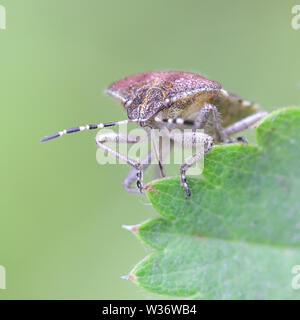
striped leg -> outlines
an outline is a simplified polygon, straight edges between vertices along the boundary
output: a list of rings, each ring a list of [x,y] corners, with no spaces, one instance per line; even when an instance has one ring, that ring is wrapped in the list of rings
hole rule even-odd
[[[183,145],[187,147],[200,146],[204,145],[204,149],[192,155],[186,159],[183,164],[180,168],[180,173],[181,183],[185,190],[187,197],[191,197],[191,193],[186,180],[186,171],[210,150],[213,144],[213,138],[210,136],[201,132],[192,131],[194,132],[186,132],[172,137],[173,140],[178,143],[183,143]]]
[[[142,178],[142,173],[150,166],[151,162],[151,152],[149,152],[145,158],[141,161],[141,166],[140,170],[135,169],[137,168],[132,168],[128,173],[123,181],[122,185],[127,192],[132,193],[141,193],[142,188],[139,188],[140,184],[142,184],[143,183],[139,180]],[[136,179],[137,183],[138,189],[131,187],[131,185]]]
[[[266,112],[258,112],[243,119],[229,126],[224,129],[224,133],[226,136],[230,136],[234,134],[238,133],[250,127],[263,118],[269,113]]]
[[[137,181],[137,185],[139,192],[143,193],[143,186],[142,181],[143,175],[143,171],[149,164],[146,162],[144,165],[143,161],[145,162],[146,160],[139,162],[130,158],[129,157],[118,152],[106,146],[105,143],[109,142],[122,143],[137,143],[142,141],[141,137],[124,134],[119,134],[115,132],[108,133],[104,133],[96,135],[96,143],[98,147],[107,152],[115,156],[115,157],[124,161],[129,165],[133,167],[134,176]],[[131,179],[130,184],[125,186],[123,181],[123,185],[126,191],[133,192],[130,187],[131,182],[133,182],[132,174],[130,175]]]
[[[162,163],[163,163],[164,159],[170,151],[171,150],[166,150],[162,147],[162,155],[157,148],[156,141],[152,141],[154,150],[150,151],[146,156],[141,162],[141,169],[139,172],[136,168],[132,168],[127,175],[123,181],[123,186],[127,192],[134,193],[140,193],[140,190],[131,187],[131,185],[136,179],[137,181],[138,188],[141,181],[142,177],[143,179],[143,174],[150,165],[152,162],[152,158],[155,156],[158,163],[156,167],[155,165],[155,175],[159,177],[160,176],[164,177],[165,175],[165,171]],[[172,148],[174,144],[172,140],[171,139],[171,144],[170,149]],[[149,138],[151,137],[150,135]]]

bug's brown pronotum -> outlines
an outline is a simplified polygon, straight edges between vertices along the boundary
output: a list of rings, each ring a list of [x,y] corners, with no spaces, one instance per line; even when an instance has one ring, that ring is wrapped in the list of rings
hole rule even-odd
[[[183,129],[187,126],[197,129],[203,129],[205,133],[199,133],[202,137],[195,137],[195,132],[190,140],[195,144],[199,141],[203,141],[203,134],[205,139],[205,153],[209,150],[214,142],[219,143],[232,141],[229,137],[251,126],[264,117],[267,113],[260,110],[258,105],[249,102],[226,90],[217,82],[209,80],[198,74],[186,72],[168,71],[159,71],[134,74],[110,85],[106,91],[108,95],[120,102],[127,112],[128,119],[120,121],[74,127],[57,132],[43,138],[41,143],[63,135],[80,131],[105,128],[133,122],[144,128],[149,137],[152,129],[175,128]],[[151,154],[147,155],[146,161],[139,162],[117,152],[105,145],[106,142],[135,143],[139,141],[138,137],[126,136],[117,133],[113,135],[98,134],[96,141],[98,147],[127,162],[132,168],[122,183],[127,192],[143,192],[143,186],[142,181],[143,173],[151,162]],[[196,153],[189,157],[180,167],[180,178],[187,196],[191,195],[186,179],[186,171],[204,154]],[[138,189],[130,186],[136,180]],[[170,136],[171,140],[176,140],[175,136]],[[164,171],[159,160],[160,170]]]

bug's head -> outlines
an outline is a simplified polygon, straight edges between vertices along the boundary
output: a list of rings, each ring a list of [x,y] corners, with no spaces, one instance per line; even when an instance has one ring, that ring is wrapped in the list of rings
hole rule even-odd
[[[161,110],[164,106],[165,93],[162,89],[158,87],[148,86],[143,86],[137,90],[133,97],[125,103],[125,108],[127,109],[128,119],[140,119],[145,121],[151,118]]]

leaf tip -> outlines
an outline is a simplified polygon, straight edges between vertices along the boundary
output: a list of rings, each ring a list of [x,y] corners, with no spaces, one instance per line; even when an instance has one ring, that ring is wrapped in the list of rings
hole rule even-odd
[[[129,277],[130,280],[136,280],[137,279],[136,275],[132,274],[130,274]]]
[[[133,274],[128,274],[130,275],[125,275],[120,277],[121,279],[128,280],[135,280],[138,278]]]
[[[129,231],[134,233],[138,232],[138,229],[139,225],[122,225],[122,228]]]

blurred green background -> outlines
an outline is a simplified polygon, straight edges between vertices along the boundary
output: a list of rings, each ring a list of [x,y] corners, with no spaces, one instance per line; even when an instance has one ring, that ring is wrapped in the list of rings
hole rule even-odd
[[[39,143],[40,138],[59,129],[81,124],[124,119],[126,115],[116,103],[103,95],[103,91],[110,83],[130,74],[144,71],[172,69],[199,72],[246,98],[258,102],[267,110],[300,103],[300,31],[291,28],[292,9],[296,1],[212,1],[174,1],[157,1],[47,0],[0,0],[0,4],[6,6],[7,30],[0,30],[0,45],[1,165],[0,264],[5,266],[7,274],[7,290],[0,290],[0,299],[149,299],[158,297],[138,288],[129,281],[119,279],[150,251],[132,235],[121,228],[121,224],[136,224],[156,215],[154,209],[148,206],[145,198],[126,193],[120,184],[128,169],[126,166],[99,166],[96,162],[95,132],[77,134],[44,144]]]

